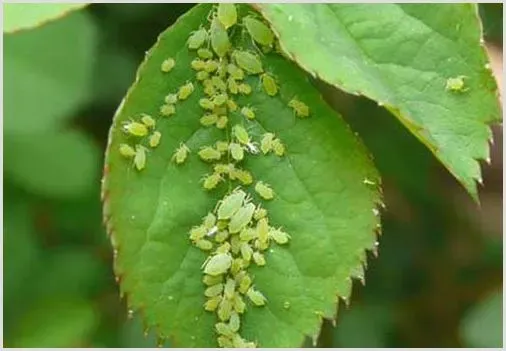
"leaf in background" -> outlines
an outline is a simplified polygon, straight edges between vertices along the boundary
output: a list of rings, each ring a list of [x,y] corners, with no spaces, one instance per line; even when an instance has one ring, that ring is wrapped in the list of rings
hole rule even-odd
[[[481,31],[476,5],[471,4],[274,4],[258,4],[261,13],[271,24],[284,51],[303,68],[327,82],[349,93],[365,96],[384,106],[398,118],[421,142],[425,144],[477,201],[478,197],[475,181],[482,182],[478,160],[487,160],[489,156],[488,142],[492,137],[489,125],[500,120],[500,112],[497,96],[497,88],[481,40]],[[466,75],[465,86],[468,90],[463,92],[453,92],[445,90],[447,79]]]
[[[83,8],[87,3],[74,3],[70,4],[46,3],[35,4],[19,3],[5,3],[3,6],[3,29],[4,33],[9,33],[24,29],[30,29],[60,18],[72,11]]]
[[[91,19],[86,13],[77,12],[59,21],[54,22],[33,31],[4,35],[4,134],[26,134],[51,130],[60,125],[62,121],[70,117],[89,97],[89,89],[92,78],[92,72],[95,49],[96,34],[94,24]]]
[[[463,320],[461,326],[461,335],[464,341],[466,347],[485,348],[501,348],[503,345],[503,322],[502,318],[503,312],[502,290],[489,295],[477,304],[471,308]]]
[[[63,132],[55,132],[44,134],[11,136],[6,134],[4,141],[4,146],[7,151],[4,155],[4,173],[7,178],[28,190],[43,196],[64,198],[81,196],[91,190],[97,177],[100,157],[98,148],[88,136],[80,132],[74,131],[67,131]]]
[[[262,308],[248,307],[239,333],[248,340],[256,340],[261,347],[299,347],[306,336],[317,337],[322,318],[335,319],[338,297],[349,298],[351,287],[350,277],[365,260],[365,250],[375,248],[375,232],[380,220],[373,214],[380,199],[377,186],[371,187],[364,183],[365,178],[379,185],[379,177],[364,148],[340,117],[324,102],[305,74],[294,65],[277,55],[268,54],[263,57],[264,69],[279,79],[280,91],[276,97],[270,97],[263,93],[258,77],[246,78],[254,92],[249,96],[236,98],[239,105],[251,104],[256,110],[257,119],[247,123],[249,133],[256,139],[267,130],[275,132],[286,146],[286,157],[250,156],[242,163],[256,178],[271,184],[277,195],[271,202],[263,203],[274,225],[283,227],[293,237],[287,247],[275,246],[266,253],[267,266],[248,268],[254,277],[256,286],[268,297],[268,304]],[[121,279],[121,291],[127,294],[130,309],[141,310],[148,325],[178,345],[188,347],[216,347],[216,335],[212,329],[217,317],[203,309],[204,302],[201,266],[207,255],[189,244],[188,233],[228,190],[224,185],[211,192],[204,192],[200,179],[210,168],[196,156],[198,148],[225,136],[222,130],[201,127],[199,120],[203,113],[197,102],[203,95],[201,87],[195,82],[195,92],[186,100],[177,104],[174,116],[158,118],[156,127],[162,134],[161,145],[148,151],[146,168],[139,173],[118,151],[119,144],[131,141],[121,129],[122,124],[143,112],[157,118],[166,94],[175,91],[195,74],[189,68],[195,54],[187,51],[186,41],[190,34],[206,21],[210,5],[198,5],[178,20],[175,25],[163,33],[140,67],[137,78],[117,112],[111,127],[103,187],[104,215],[116,254],[115,272]],[[297,119],[287,104],[295,95],[310,105],[312,117],[306,119]],[[184,141],[192,151],[187,161],[179,167],[170,161],[175,149]],[[161,74],[160,65],[168,56],[176,60],[176,67],[167,75]],[[236,112],[229,115],[233,123],[244,123],[245,119]]]

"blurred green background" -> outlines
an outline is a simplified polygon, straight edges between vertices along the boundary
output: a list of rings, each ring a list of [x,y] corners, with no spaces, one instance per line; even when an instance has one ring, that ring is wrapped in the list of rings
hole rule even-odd
[[[137,67],[160,33],[189,8],[191,4],[95,4],[36,29],[4,35],[4,296],[4,345],[8,347],[155,347],[157,339],[149,332],[145,338],[142,322],[136,316],[130,320],[112,273],[112,250],[101,222],[100,184],[102,161],[112,116],[134,78]],[[350,309],[341,304],[336,330],[329,324],[324,324],[318,347],[501,347],[502,340],[502,130],[495,129],[491,165],[483,164],[484,186],[480,189],[481,209],[475,206],[459,185],[436,161],[427,150],[390,115],[366,99],[347,96],[320,82],[316,82],[330,103],[343,115],[369,148],[383,177],[386,206],[378,258],[370,257],[365,286],[356,282]],[[482,4],[480,10],[487,42],[502,61],[502,4]]]

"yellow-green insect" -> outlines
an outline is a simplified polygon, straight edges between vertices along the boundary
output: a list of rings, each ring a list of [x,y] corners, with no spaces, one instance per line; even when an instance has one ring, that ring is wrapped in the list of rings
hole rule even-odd
[[[215,106],[214,102],[209,99],[205,98],[201,98],[199,101],[199,105],[203,108],[209,110],[213,110]]]
[[[229,322],[229,328],[232,330],[230,331],[237,332],[240,328],[240,320],[239,316],[237,312],[232,312],[231,315]]]
[[[223,178],[220,174],[216,173],[214,173],[210,175],[204,177],[203,187],[207,190],[211,190],[215,188]]]
[[[220,296],[216,296],[207,300],[205,304],[204,305],[204,309],[207,311],[211,311],[211,312],[215,311],[218,307],[221,301],[222,301],[222,297]]]
[[[156,122],[150,115],[144,114],[143,114],[141,118],[142,123],[147,127],[150,128],[154,128],[156,124]]]
[[[230,99],[228,99],[227,102],[227,106],[229,110],[229,111],[233,112],[237,110],[238,108],[238,106],[234,100]]]
[[[264,256],[264,255],[258,252],[254,252],[253,255],[253,259],[255,263],[259,266],[264,266],[266,263]]]
[[[238,85],[236,81],[232,78],[228,78],[227,83],[228,87],[228,91],[230,91],[230,93],[235,95],[238,94],[239,90],[238,89]]]
[[[166,104],[175,104],[178,100],[177,94],[169,93],[169,94],[165,96],[164,100]]]
[[[251,119],[255,119],[256,116],[254,111],[251,107],[243,106],[241,109],[241,114],[245,117],[251,120]]]
[[[253,214],[255,210],[255,204],[249,203],[239,209],[231,218],[229,224],[229,231],[231,234],[239,232],[251,222]]]
[[[234,296],[235,291],[235,287],[236,283],[235,280],[229,278],[226,282],[223,290],[225,298],[232,299]]]
[[[216,253],[226,253],[230,252],[231,248],[231,244],[227,242],[226,242],[220,246],[216,249]]]
[[[222,293],[224,286],[222,283],[220,283],[209,287],[205,290],[204,295],[207,297],[214,297],[219,295]]]
[[[453,78],[448,78],[446,82],[446,89],[447,91],[458,92],[460,93],[468,90],[468,88],[464,88],[465,84],[464,80],[468,77],[461,75]]]
[[[241,144],[245,145],[251,142],[249,135],[246,130],[243,126],[237,124],[232,128],[232,132],[234,136]]]
[[[176,164],[180,164],[183,163],[186,159],[189,153],[190,153],[190,149],[183,143],[181,143],[179,147],[176,150],[173,156],[172,157],[172,162],[173,160]]]
[[[267,215],[267,210],[260,207],[260,206],[255,210],[254,215],[254,219],[258,221],[259,220],[266,217]]]
[[[201,48],[197,50],[197,55],[202,59],[210,59],[214,56],[213,55],[212,51],[206,48]]]
[[[223,335],[220,335],[217,339],[219,347],[224,348],[234,348],[234,345],[231,339],[230,338]]]
[[[228,321],[230,318],[231,314],[233,310],[233,306],[232,302],[228,299],[222,299],[218,309],[218,313],[217,313],[220,320],[224,321]]]
[[[260,148],[263,154],[266,154],[272,150],[273,146],[273,141],[275,137],[276,136],[272,133],[268,133],[270,132],[264,134],[261,140],[261,143]]]
[[[213,276],[205,275],[202,281],[205,285],[210,286],[218,284],[223,282],[223,276]]]
[[[240,144],[236,143],[230,143],[229,146],[229,148],[232,158],[237,161],[241,161],[244,157],[244,150],[242,146]]]
[[[217,76],[213,76],[211,79],[211,81],[214,86],[215,87],[223,92],[224,92],[227,90],[227,86],[225,82],[219,77]]]
[[[266,93],[270,96],[275,96],[278,92],[278,87],[275,79],[270,75],[266,73],[263,73],[260,78],[262,85]]]
[[[273,45],[274,39],[274,35],[270,28],[262,22],[250,16],[246,16],[242,21],[253,40],[262,45],[269,46]]]
[[[215,53],[220,57],[224,57],[230,49],[231,46],[226,29],[216,16],[211,23],[210,31],[211,45]]]
[[[223,231],[219,231],[215,236],[215,241],[218,243],[224,242],[229,236],[229,235],[228,231],[224,230]]]
[[[257,238],[257,231],[254,229],[250,227],[246,227],[240,232],[239,237],[241,241],[248,242]]]
[[[146,148],[141,145],[136,145],[136,152],[134,158],[134,164],[137,169],[139,171],[145,168],[146,162]]]
[[[281,142],[279,138],[277,138],[272,141],[272,147],[274,151],[275,154],[280,157],[284,155],[285,151],[285,147],[283,143]]]
[[[215,144],[216,149],[220,152],[223,153],[228,151],[228,145],[229,145],[227,141],[217,141]],[[229,167],[231,166],[229,165],[226,166]],[[227,168],[229,169],[231,168]]]
[[[246,306],[243,299],[242,298],[237,292],[234,296],[233,306],[233,310],[239,314],[240,314],[244,313]]]
[[[158,131],[154,131],[152,135],[151,135],[149,139],[149,143],[150,147],[154,148],[158,146],[160,143],[162,134]]]
[[[202,160],[206,161],[210,161],[219,160],[221,157],[221,153],[212,147],[208,146],[206,146],[202,148],[201,149],[198,153]]]
[[[246,83],[240,83],[242,84],[238,84],[238,89],[239,93],[243,94],[244,95],[249,95],[252,91],[251,86]]]
[[[215,323],[215,328],[218,333],[218,334],[226,336],[232,336],[234,333],[227,324],[220,322],[216,324]]]
[[[134,147],[133,149],[130,145],[122,143],[119,147],[119,151],[121,155],[127,158],[131,158],[135,156],[136,153]]]
[[[161,114],[166,117],[168,117],[176,113],[175,105],[171,104],[165,104],[160,107],[160,114]]]
[[[243,190],[236,189],[235,191],[223,198],[220,202],[217,212],[218,219],[222,220],[229,219],[242,207],[243,203],[246,198],[246,194]]]
[[[215,125],[218,120],[218,116],[214,114],[207,114],[203,116],[199,120],[202,125],[207,127],[210,126]]]
[[[195,241],[195,242],[204,238],[207,232],[207,229],[203,226],[197,226],[190,229],[189,236],[190,240]]]
[[[203,219],[203,224],[208,230],[213,228],[215,226],[216,222],[216,216],[212,213],[208,213]]]
[[[193,61],[192,59],[191,65],[192,69],[196,70],[197,71],[201,71],[205,69],[206,65],[205,61],[198,59],[194,59]]]
[[[228,122],[228,117],[223,115],[219,117],[217,123],[216,122],[216,127],[219,129],[224,129],[226,126]]]
[[[263,198],[267,200],[270,200],[274,198],[274,191],[266,184],[261,181],[258,181],[255,186],[255,191]]]
[[[187,83],[179,88],[178,95],[178,99],[180,100],[184,100],[186,99],[193,93],[194,89],[193,83],[189,82],[187,82]]]
[[[206,30],[202,28],[192,33],[188,40],[188,48],[192,50],[195,50],[200,48],[208,38],[208,34]]]
[[[237,11],[235,5],[231,3],[220,3],[218,6],[217,12],[217,16],[222,25],[227,29],[237,23]]]
[[[269,227],[267,218],[263,218],[259,220],[258,219],[256,230],[258,241],[262,243],[268,243],[269,237]]]
[[[195,243],[198,248],[204,251],[208,251],[212,249],[213,245],[212,246],[212,242],[209,241],[204,239],[200,239],[202,240],[197,240],[196,243]]]
[[[260,292],[251,287],[246,293],[247,297],[257,306],[261,306],[265,305],[266,301],[266,299],[264,295]]]
[[[215,276],[226,273],[230,267],[232,263],[232,256],[228,253],[224,254],[217,254],[211,257],[205,264],[204,273],[210,275]]]
[[[245,275],[241,280],[239,284],[239,288],[238,289],[240,293],[245,294],[249,289],[251,287],[252,281],[250,277],[251,276]]]
[[[253,250],[250,245],[246,242],[243,242],[240,247],[241,254],[243,259],[248,262],[251,260],[253,252]]]
[[[270,231],[269,229],[269,237],[275,241],[277,243],[283,245],[281,244],[285,244],[289,241],[290,237],[291,236],[280,229],[273,229],[272,227]]]
[[[200,81],[203,81],[209,78],[209,73],[205,71],[198,71],[196,75],[196,79]]]
[[[303,118],[308,117],[310,112],[309,111],[309,107],[304,103],[295,98],[293,98],[288,104],[288,106],[292,108],[297,116]]]
[[[246,51],[235,50],[232,55],[232,56],[239,67],[251,74],[255,74],[262,73],[263,69],[261,60],[254,54],[250,52]]]
[[[230,270],[231,274],[235,276],[237,274],[244,268],[243,265],[243,260],[239,258],[237,258],[233,260]],[[234,249],[235,247],[237,245],[234,245]],[[235,240],[234,243],[236,242]],[[235,251],[237,250],[232,250]]]
[[[211,97],[215,95],[216,94],[216,90],[210,79],[208,80],[204,80],[203,85],[204,83],[204,92],[207,96]]]
[[[204,70],[207,72],[211,73],[217,70],[219,66],[217,61],[213,60],[207,60],[205,63]]]
[[[250,172],[240,169],[234,169],[230,171],[230,178],[233,179],[237,179],[244,185],[248,185],[252,183],[253,182],[253,178]]]
[[[125,124],[124,123],[123,129],[125,132],[131,135],[139,137],[143,137],[147,135],[148,133],[148,128],[144,124],[137,122],[132,121]]]
[[[216,95],[213,100],[213,102],[216,106],[220,106],[224,105],[227,101],[228,97],[227,94],[223,93]]]
[[[162,72],[167,73],[169,72],[175,67],[176,63],[174,59],[172,58],[168,58],[162,62],[161,67]]]
[[[243,80],[244,78],[244,72],[242,69],[231,63],[227,65],[227,71],[232,79],[237,80]]]

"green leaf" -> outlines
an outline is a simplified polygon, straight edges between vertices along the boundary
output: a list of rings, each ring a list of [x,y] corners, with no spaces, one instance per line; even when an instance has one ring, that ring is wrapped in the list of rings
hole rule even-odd
[[[44,24],[62,17],[72,11],[83,8],[87,3],[71,3],[73,4],[53,3],[30,4],[24,3],[7,3],[3,6],[4,14],[3,18],[4,22],[3,31],[8,33],[20,30],[33,28]]]
[[[13,34],[4,35],[4,133],[15,134],[26,134],[53,130],[74,113],[89,97],[95,51],[95,27],[90,17],[84,13],[77,12],[61,20],[49,24],[37,30]]]
[[[261,347],[293,347],[301,345],[305,336],[317,337],[323,316],[334,320],[339,296],[347,300],[350,295],[352,275],[362,275],[366,249],[374,250],[379,219],[374,210],[380,199],[378,186],[364,184],[366,179],[379,185],[379,177],[364,147],[336,112],[326,105],[305,74],[294,65],[278,55],[268,54],[263,57],[264,69],[279,79],[280,93],[275,97],[269,97],[263,91],[257,75],[246,78],[254,93],[235,99],[240,106],[250,105],[256,109],[257,119],[246,123],[246,119],[236,112],[229,115],[233,123],[244,123],[255,140],[267,130],[275,132],[286,146],[286,156],[247,156],[243,166],[252,172],[254,178],[270,184],[276,193],[275,199],[261,204],[269,211],[270,224],[284,228],[292,237],[288,246],[273,246],[266,254],[267,266],[248,268],[254,277],[255,286],[263,292],[269,301],[264,308],[249,306],[243,317],[240,334],[248,340],[256,340]],[[115,273],[121,280],[121,291],[128,295],[129,308],[142,313],[149,327],[155,327],[161,336],[170,338],[175,346],[196,347],[216,347],[216,335],[212,329],[217,317],[203,309],[204,301],[201,266],[207,255],[190,244],[188,233],[229,189],[225,183],[209,193],[203,189],[201,179],[211,168],[197,157],[198,148],[225,137],[225,131],[201,126],[198,119],[204,114],[197,101],[203,96],[202,87],[194,80],[195,91],[186,101],[176,103],[176,114],[171,117],[160,117],[159,110],[166,94],[177,91],[178,87],[194,77],[189,65],[196,55],[185,47],[190,33],[206,22],[210,5],[198,5],[178,20],[176,24],[161,34],[157,43],[148,53],[138,72],[136,80],[116,113],[110,132],[103,187],[104,217],[115,251]],[[134,168],[131,160],[121,156],[118,150],[120,143],[133,144],[133,139],[122,130],[122,125],[132,118],[136,120],[141,112],[157,118],[156,129],[163,133],[159,148],[149,150],[145,169],[139,172]],[[306,102],[311,108],[311,118],[298,119],[287,104],[295,96]],[[181,142],[185,142],[192,151],[184,164],[178,166],[171,162],[172,155]],[[160,65],[168,57],[175,58],[176,66],[170,73],[161,73]],[[249,186],[255,203],[260,201]]]
[[[87,135],[77,131],[67,131],[42,134],[12,136],[6,134],[4,142],[6,151],[5,155],[4,168],[5,175],[13,182],[34,193],[45,196],[66,198],[71,197],[82,196],[92,189],[95,180],[98,173],[99,157],[100,157],[98,148]]]
[[[286,54],[303,68],[327,82],[349,93],[365,96],[384,106],[423,143],[424,143],[467,190],[474,199],[478,200],[475,180],[482,182],[478,160],[487,160],[489,156],[488,142],[492,137],[489,125],[500,120],[500,112],[497,96],[497,89],[481,39],[481,29],[475,4],[299,4],[263,4],[257,5],[261,12],[271,24]],[[468,90],[464,92],[452,92],[445,89],[447,79],[458,76],[466,76],[465,85]]]

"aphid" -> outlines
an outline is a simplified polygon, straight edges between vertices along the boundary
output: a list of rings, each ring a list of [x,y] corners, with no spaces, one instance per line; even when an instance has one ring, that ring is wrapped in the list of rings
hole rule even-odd
[[[279,138],[275,139],[274,139],[272,143],[272,147],[274,151],[275,154],[280,157],[284,155],[285,151],[285,148]]]
[[[255,290],[251,287],[247,292],[246,294],[249,299],[257,306],[261,306],[265,305],[266,299],[264,295],[260,292],[256,290]]]
[[[213,101],[216,106],[220,106],[224,105],[227,101],[228,97],[226,94],[222,93],[223,94],[219,94],[214,97]]]
[[[229,278],[226,282],[223,290],[225,298],[232,299],[234,295],[235,291],[235,280]]]
[[[228,299],[222,299],[217,312],[219,319],[223,321],[228,321],[231,315],[233,309],[233,305],[231,301]]]
[[[164,100],[166,104],[175,104],[178,100],[177,94],[169,93],[169,94],[165,96]]]
[[[237,259],[234,259],[231,266],[230,271],[233,275],[237,274],[244,268],[243,265],[243,260],[239,258],[235,258]]]
[[[215,144],[215,146],[218,151],[223,153],[228,151],[228,142],[224,141],[217,141]],[[228,167],[228,165],[223,165],[226,166]]]
[[[221,253],[221,254],[230,252],[231,248],[231,244],[227,242],[226,242],[220,246],[216,249],[216,253]]]
[[[188,40],[188,48],[192,50],[194,50],[200,48],[204,43],[207,39],[208,35],[207,31],[203,28],[202,28],[192,33]]]
[[[288,106],[292,108],[297,116],[301,118],[304,118],[309,116],[309,107],[304,103],[300,101],[295,98],[293,98],[288,104]]]
[[[229,322],[229,328],[232,330],[230,331],[237,332],[240,328],[240,319],[238,313],[234,311],[234,312],[231,313],[231,316]]]
[[[190,154],[190,149],[183,143],[181,143],[179,147],[180,148],[177,148],[173,156],[172,155],[172,160],[176,162],[176,164],[180,164],[184,162],[186,159],[188,155],[189,152]]]
[[[216,324],[215,323],[215,328],[218,333],[218,334],[226,336],[232,336],[234,333],[227,324],[220,322]]]
[[[217,338],[218,344],[221,348],[234,348],[234,345],[231,339],[223,335],[221,335]]]
[[[221,153],[217,150],[212,147],[208,146],[204,146],[206,147],[201,148],[198,154],[201,158],[202,160],[206,161],[210,161],[219,160],[221,157]]]
[[[234,100],[230,99],[228,99],[227,102],[227,106],[229,110],[229,111],[233,112],[237,110],[238,108],[238,107]]]
[[[257,221],[261,219],[266,217],[267,215],[267,210],[260,207],[259,207],[255,210],[253,218]]]
[[[149,143],[150,147],[154,148],[158,146],[161,140],[161,138],[162,134],[158,131],[154,131],[152,135],[151,135],[149,139]]]
[[[276,136],[272,133],[265,133],[262,138],[260,147],[263,153],[263,154],[267,154],[268,152],[272,150],[273,146],[273,141],[275,137]]]
[[[255,74],[262,73],[263,69],[261,60],[255,55],[247,51],[243,51],[235,50],[232,55],[232,56],[239,67],[251,74]]]
[[[172,58],[168,58],[162,62],[161,67],[162,72],[167,73],[171,71],[174,67],[176,63],[174,59]]]
[[[465,84],[464,79],[468,78],[467,77],[462,75],[454,78],[448,78],[446,82],[446,89],[447,91],[458,92],[464,92],[468,90],[468,88],[464,88]]]
[[[244,313],[246,305],[245,305],[244,301],[241,296],[237,293],[235,293],[234,296],[233,307],[234,311],[240,314]]]
[[[204,305],[204,309],[207,311],[211,311],[211,312],[215,311],[218,307],[222,299],[222,297],[220,296],[214,296],[207,300]]]
[[[239,254],[241,242],[237,235],[233,235],[231,238],[230,242],[231,244],[231,250],[234,255],[235,255]],[[242,259],[238,258],[234,259],[237,260],[241,263],[240,264],[241,269],[243,268],[243,264]]]
[[[191,65],[192,69],[196,70],[197,71],[201,71],[205,69],[205,61],[198,59],[194,59],[193,61],[192,59]]]
[[[215,106],[214,102],[209,99],[205,98],[201,98],[199,101],[199,105],[204,109],[211,110],[213,110]]]
[[[247,242],[243,242],[241,245],[240,249],[241,255],[243,259],[249,262],[251,259],[253,253],[253,249],[251,247]]]
[[[218,62],[214,60],[207,60],[205,63],[205,65],[204,70],[209,73],[211,73],[217,70],[218,68]]]
[[[144,114],[143,114],[141,118],[142,123],[148,128],[155,127],[156,123],[156,122],[150,115]]]
[[[266,200],[270,200],[274,198],[274,193],[272,189],[266,184],[261,181],[258,181],[255,186],[255,190],[260,196]]]
[[[134,158],[134,164],[137,169],[139,171],[145,168],[146,160],[146,155],[145,148],[141,145],[136,145],[136,152]]]
[[[203,221],[203,225],[209,230],[213,228],[216,224],[216,217],[213,213],[209,212],[204,218]]]
[[[216,127],[219,129],[224,129],[226,126],[228,122],[228,117],[224,115],[222,116],[220,116],[216,124]]]
[[[204,92],[207,96],[211,97],[215,95],[216,94],[216,90],[213,84],[206,84],[204,83]],[[209,82],[211,82],[210,79]],[[203,81],[205,82],[207,81]]]
[[[215,236],[215,238],[214,238],[217,243],[221,243],[225,241],[228,238],[229,234],[227,230],[221,230],[223,231],[219,231]]]
[[[267,243],[268,242],[269,234],[269,227],[268,223],[267,218],[263,218],[259,220],[258,219],[256,230],[259,242]]]
[[[255,113],[253,109],[245,106],[241,108],[241,114],[245,117],[249,119],[255,119]]]
[[[215,87],[223,92],[224,92],[227,90],[227,86],[225,82],[221,78],[217,76],[213,76],[211,79],[211,81],[214,86]]]
[[[229,224],[229,232],[233,234],[239,232],[251,222],[253,214],[255,209],[255,204],[249,203],[239,209],[231,218]]]
[[[274,78],[268,74],[266,73],[265,73],[261,75],[261,82],[264,89],[266,93],[270,96],[275,96],[278,92],[278,87],[276,82]]]
[[[198,71],[196,75],[196,79],[200,81],[203,81],[209,78],[209,73],[205,71]]]
[[[268,249],[269,248],[269,244],[268,241],[260,241],[258,238],[256,241],[255,239],[254,245],[255,249],[259,250],[260,251],[264,251]]]
[[[119,151],[121,155],[127,158],[131,158],[135,156],[136,153],[134,148],[133,148],[127,144],[122,143],[119,147]]]
[[[204,178],[203,187],[207,190],[211,190],[215,188],[219,183],[223,179],[220,174],[216,173],[212,173],[214,174],[209,175]]]
[[[147,135],[148,134],[148,130],[146,126],[144,124],[132,121],[127,123],[123,126],[123,130],[127,133],[131,135],[139,137],[143,137]]]
[[[251,142],[249,135],[246,130],[243,126],[237,124],[232,128],[232,132],[235,137],[241,144],[245,145]]]
[[[219,57],[224,57],[229,50],[231,46],[226,29],[216,16],[212,21],[210,29],[211,45],[213,49]]]
[[[243,80],[244,78],[244,72],[242,69],[231,63],[227,65],[227,71],[232,79],[237,80]]]
[[[223,282],[223,276],[213,276],[205,275],[203,279],[203,283],[208,286],[212,286]]]
[[[190,230],[190,234],[189,236],[191,241],[196,241],[200,240],[204,238],[207,232],[207,229],[203,226],[196,226],[198,227],[194,227]]]
[[[226,30],[235,24],[236,24],[237,20],[237,13],[235,5],[232,3],[220,3],[218,6],[217,12],[217,16],[219,20],[223,25]]]
[[[178,95],[178,99],[180,100],[184,100],[188,98],[193,92],[194,91],[194,87],[192,83],[190,82],[187,83],[179,88]]]
[[[228,253],[224,254],[217,254],[211,257],[206,264],[204,269],[204,273],[210,275],[214,276],[226,273],[230,267],[232,262],[232,256]]]
[[[197,50],[197,55],[202,59],[210,59],[214,56],[213,55],[212,51],[206,48],[201,48]]]
[[[226,106],[216,106],[213,111],[213,113],[217,114],[218,115],[225,115],[227,114],[227,110]]]
[[[239,237],[241,241],[248,242],[256,238],[257,236],[257,231],[252,228],[248,227],[246,228],[244,228],[240,233]]]
[[[160,107],[160,113],[164,116],[168,117],[176,113],[175,105],[171,104],[165,104]]]
[[[203,239],[196,241],[195,245],[200,249],[204,251],[208,251],[212,249],[213,247],[212,241],[211,243],[210,241]]]
[[[241,190],[236,190],[225,197],[221,201],[217,210],[218,219],[222,220],[229,219],[241,208],[246,197],[246,193]]]
[[[246,293],[249,289],[251,285],[252,281],[250,277],[251,276],[245,275],[241,280],[239,283],[238,291],[245,295]]]
[[[217,121],[218,120],[218,116],[214,114],[207,114],[203,116],[199,120],[202,125],[207,127],[210,126],[214,125]]]
[[[238,85],[237,83],[234,79],[230,77],[227,81],[228,86],[228,90],[231,94],[235,95],[238,94]]]
[[[253,259],[255,263],[259,266],[264,266],[266,262],[264,256],[264,255],[259,252],[254,252],[253,255]]]
[[[290,302],[289,301],[285,301],[283,305],[283,306],[285,309],[289,309],[291,306]]]
[[[252,183],[253,182],[253,178],[250,172],[240,169],[235,169],[230,172],[231,176],[232,179],[232,175],[235,180],[236,178],[244,185],[248,185]]]
[[[250,16],[246,16],[242,21],[253,40],[262,45],[269,46],[273,45],[274,39],[274,35],[270,28],[260,21]]]
[[[232,158],[237,161],[241,161],[244,157],[244,151],[241,145],[237,143],[230,143],[229,147],[231,154]]]
[[[252,91],[251,86],[246,83],[242,83],[238,85],[238,89],[239,93],[243,94],[244,95],[249,95]]]
[[[204,295],[207,297],[214,297],[219,295],[222,293],[224,286],[224,284],[220,283],[209,287],[205,290]]]
[[[290,235],[279,229],[273,229],[269,231],[269,237],[273,239],[276,243],[281,244],[285,244],[289,241],[290,237]]]

